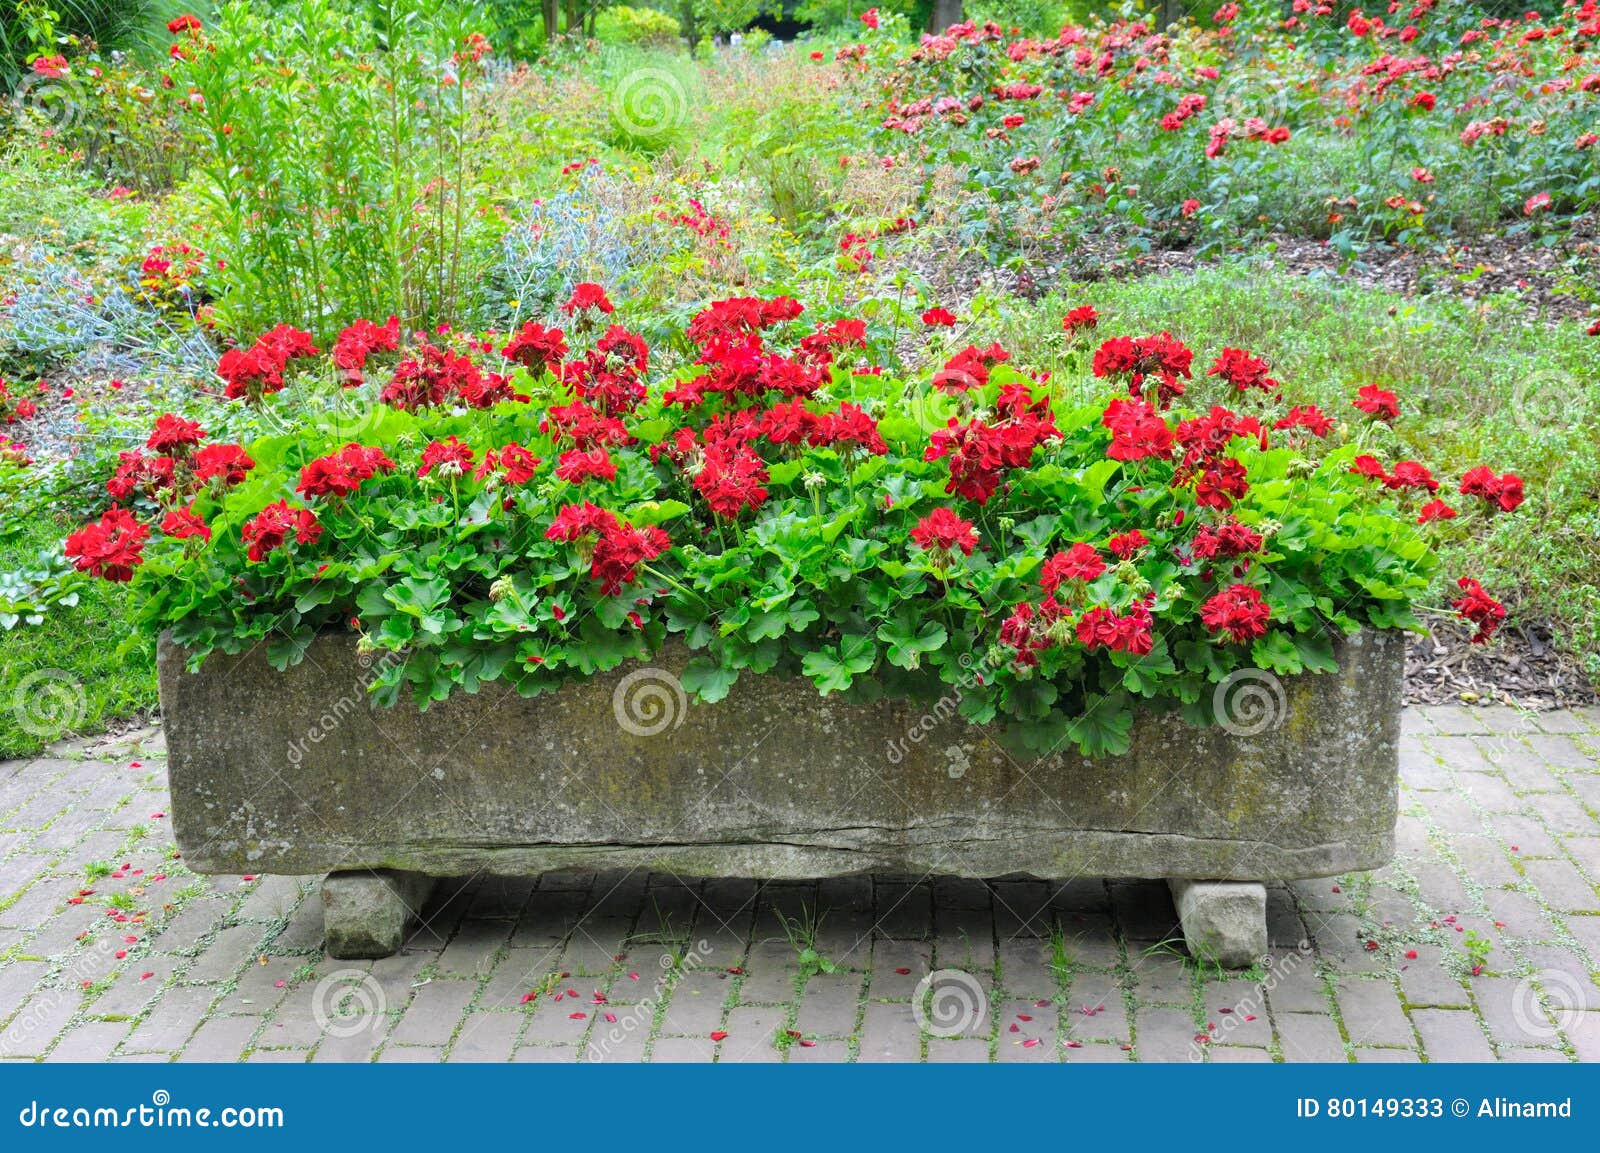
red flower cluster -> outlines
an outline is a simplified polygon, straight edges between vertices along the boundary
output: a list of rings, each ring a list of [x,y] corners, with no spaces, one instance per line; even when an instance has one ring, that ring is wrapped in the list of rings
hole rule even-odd
[[[562,362],[569,352],[562,330],[555,328],[548,328],[536,322],[527,322],[501,350],[504,357],[523,365],[535,378],[547,369],[559,373]]]
[[[315,459],[302,469],[296,491],[307,498],[320,497],[342,497],[357,492],[363,483],[377,474],[392,472],[396,466],[381,449],[351,443],[334,453]]]
[[[546,533],[547,539],[569,543],[592,543],[590,576],[601,583],[603,595],[615,595],[636,579],[638,566],[661,555],[672,545],[668,534],[657,526],[635,528],[598,506],[586,502],[580,505],[567,505],[560,510]]]
[[[244,524],[241,530],[241,540],[248,545],[247,555],[250,562],[261,562],[272,552],[284,546],[291,533],[298,544],[314,544],[322,535],[322,527],[313,512],[304,508],[294,509],[283,499],[268,506]]]
[[[910,533],[911,539],[924,550],[932,552],[936,551],[951,555],[958,550],[965,555],[970,555],[979,542],[972,522],[963,519],[948,507],[939,507],[920,520]]]
[[[592,309],[601,314],[608,315],[615,311],[613,304],[602,287],[597,284],[585,282],[577,285],[568,300],[562,307],[562,311],[570,315],[576,315]]]
[[[1507,473],[1497,476],[1490,467],[1480,465],[1468,470],[1463,476],[1458,491],[1463,495],[1482,497],[1491,507],[1508,512],[1513,511],[1524,502],[1523,480],[1515,474]]]
[[[36,406],[32,400],[11,393],[4,378],[0,378],[0,424],[10,424],[30,418],[36,414]]]
[[[1097,578],[1107,569],[1095,548],[1087,543],[1079,542],[1066,551],[1057,553],[1045,561],[1041,571],[1040,586],[1047,593],[1054,594],[1064,582],[1069,580],[1087,583]]]
[[[1245,643],[1266,634],[1271,609],[1265,603],[1259,590],[1246,584],[1234,584],[1210,597],[1201,607],[1201,619],[1206,628],[1213,633],[1227,633],[1234,643]]]
[[[412,411],[457,402],[468,408],[485,409],[503,401],[514,399],[509,377],[493,372],[485,372],[465,353],[423,342],[413,356],[401,360],[397,365],[390,381],[380,393],[379,401],[403,411]]]
[[[930,461],[948,458],[950,478],[944,490],[985,505],[997,489],[1006,471],[1027,467],[1036,448],[1059,437],[1047,397],[1034,401],[1026,385],[1018,385],[1003,392],[996,409],[999,419],[992,424],[975,417],[964,424],[952,416],[946,428],[933,431],[923,459]]]
[[[950,358],[941,370],[935,373],[932,382],[934,387],[952,395],[957,395],[987,386],[992,367],[1010,360],[1010,353],[997,343],[993,343],[988,349],[982,350],[970,345]]]
[[[71,559],[78,570],[115,582],[124,582],[130,580],[136,567],[143,562],[142,550],[151,530],[125,509],[113,508],[106,511],[99,520],[72,533],[65,542],[65,555]]]
[[[1476,644],[1488,642],[1507,614],[1503,605],[1487,594],[1478,581],[1469,577],[1461,577],[1457,582],[1464,595],[1452,602],[1452,606],[1466,619],[1477,626],[1477,631],[1470,641]]]
[[[1368,384],[1358,389],[1357,399],[1353,403],[1356,408],[1366,413],[1374,419],[1386,422],[1391,422],[1399,417],[1399,403],[1396,395],[1375,385]]]
[[[1074,308],[1068,311],[1062,322],[1062,330],[1070,334],[1091,330],[1097,327],[1099,319],[1098,311],[1092,306],[1085,305]]]
[[[220,358],[216,373],[226,382],[224,396],[229,399],[243,398],[249,403],[258,403],[262,397],[282,390],[285,386],[284,373],[290,361],[316,355],[317,351],[310,334],[281,323],[248,348],[227,350]]]
[[[1279,382],[1268,375],[1271,367],[1265,360],[1254,356],[1244,350],[1235,348],[1224,348],[1217,361],[1209,371],[1208,375],[1219,376],[1243,393],[1253,388],[1269,393],[1279,388]]]
[[[377,352],[390,352],[398,349],[399,331],[399,318],[392,314],[382,327],[360,318],[338,334],[332,354],[332,363],[344,372],[346,387],[354,387],[363,383],[363,371],[371,354]]]
[[[1155,378],[1155,405],[1162,410],[1185,391],[1184,381],[1191,377],[1192,352],[1168,333],[1138,338],[1115,337],[1102,344],[1093,356],[1092,371],[1099,378],[1126,377],[1131,395],[1141,398],[1147,379]]]

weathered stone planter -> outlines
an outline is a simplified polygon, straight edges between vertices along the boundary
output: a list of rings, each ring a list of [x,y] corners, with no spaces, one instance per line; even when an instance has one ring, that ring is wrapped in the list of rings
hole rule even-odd
[[[176,837],[190,867],[208,873],[330,873],[323,890],[329,952],[336,956],[379,956],[396,950],[433,877],[643,866],[684,875],[804,878],[870,871],[991,877],[1019,873],[1050,879],[1090,876],[1170,878],[1190,948],[1229,965],[1247,964],[1266,948],[1264,882],[1381,867],[1393,853],[1402,644],[1398,634],[1367,632],[1338,645],[1339,674],[1273,679],[1258,673],[1230,686],[1232,729],[1192,729],[1173,714],[1140,717],[1128,756],[1089,760],[1073,751],[1022,764],[955,714],[956,693],[934,707],[891,700],[858,707],[819,697],[809,682],[746,675],[720,704],[688,707],[675,680],[689,654],[670,648],[653,668],[628,667],[532,700],[494,686],[418,711],[409,704],[374,710],[351,638],[320,637],[299,666],[279,674],[260,655],[214,656],[191,676],[182,650],[163,640],[159,668]]]

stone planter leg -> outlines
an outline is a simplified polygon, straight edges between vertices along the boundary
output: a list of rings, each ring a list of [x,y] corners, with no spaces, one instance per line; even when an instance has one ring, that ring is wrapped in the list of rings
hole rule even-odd
[[[417,914],[433,888],[434,878],[422,874],[392,870],[333,872],[324,878],[321,889],[324,913],[326,950],[335,959],[374,959],[392,955],[402,947],[408,925]]]
[[[1267,952],[1266,893],[1264,884],[1170,879],[1168,883],[1181,923],[1188,951],[1198,960],[1213,962],[1227,968],[1246,968],[1255,963]]]

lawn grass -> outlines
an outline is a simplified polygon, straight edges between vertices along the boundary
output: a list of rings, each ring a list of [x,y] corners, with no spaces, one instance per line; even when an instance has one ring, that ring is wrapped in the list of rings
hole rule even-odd
[[[60,737],[101,731],[111,720],[147,712],[157,704],[153,643],[135,630],[126,589],[99,581],[87,582],[76,607],[54,606],[39,625],[20,624],[0,634],[0,758],[27,756]],[[42,549],[58,546],[68,527],[42,514],[0,540],[0,571],[20,568]]]
[[[997,335],[1022,363],[1065,370],[1059,320],[1069,307],[1092,303],[1102,314],[1097,337],[1168,330],[1194,348],[1197,378],[1224,346],[1242,347],[1271,359],[1275,376],[1298,402],[1314,401],[1337,420],[1359,420],[1350,403],[1357,386],[1375,382],[1400,394],[1399,445],[1379,440],[1373,450],[1389,464],[1403,454],[1425,459],[1451,480],[1478,463],[1525,478],[1528,502],[1514,514],[1471,525],[1465,516],[1446,532],[1437,608],[1458,575],[1474,575],[1506,599],[1513,623],[1544,619],[1557,626],[1558,642],[1600,681],[1600,342],[1573,321],[1550,327],[1528,322],[1515,299],[1478,303],[1442,296],[1408,299],[1323,278],[1302,278],[1235,263],[1185,274],[1129,281],[1066,285],[1037,305],[1002,306],[997,327],[986,322],[981,335]],[[1060,378],[1086,400],[1104,394],[1103,383],[1067,370]],[[1451,488],[1441,494],[1459,507],[1469,507]]]

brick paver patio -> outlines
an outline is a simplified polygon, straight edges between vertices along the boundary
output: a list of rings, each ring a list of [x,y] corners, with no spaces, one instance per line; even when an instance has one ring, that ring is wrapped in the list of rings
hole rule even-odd
[[[1503,709],[1432,708],[1407,712],[1398,861],[1381,872],[1270,888],[1271,954],[1247,974],[1208,973],[1185,958],[1162,883],[875,877],[793,885],[620,874],[547,876],[541,881],[475,877],[440,885],[405,953],[376,963],[326,958],[315,878],[195,876],[182,865],[170,838],[159,732],[59,747],[37,760],[0,763],[0,1059],[14,1060],[661,1061],[1347,1061],[1600,1061],[1600,710],[1526,715]],[[912,1000],[931,973],[933,984],[920,1020]]]

